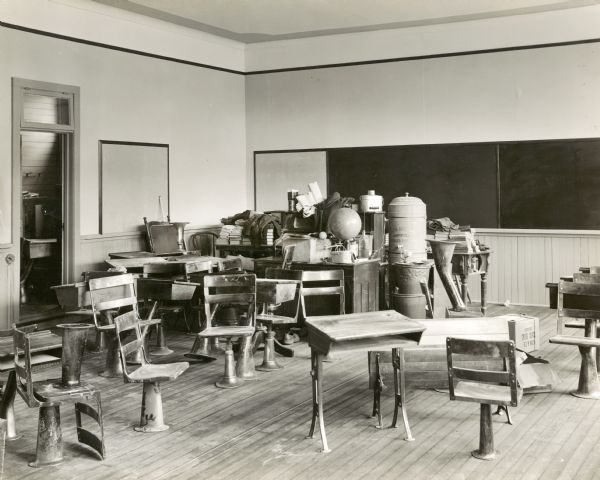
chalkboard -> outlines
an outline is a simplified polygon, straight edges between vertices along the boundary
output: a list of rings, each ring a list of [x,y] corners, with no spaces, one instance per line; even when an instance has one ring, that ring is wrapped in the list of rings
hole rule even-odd
[[[587,140],[572,140],[508,143],[499,145],[500,191],[500,227],[507,228],[572,229],[591,229],[600,230],[600,140],[595,139]]]
[[[143,218],[145,215],[150,220],[165,220],[169,213],[169,145],[125,142],[100,141],[100,234],[132,232],[138,230],[144,225]],[[159,205],[159,196],[162,204],[162,210]]]
[[[463,144],[367,147],[334,149],[328,150],[328,192],[338,191],[343,197],[352,196],[357,200],[370,189],[383,196],[385,206],[395,197],[402,196],[407,192],[426,202],[428,218],[449,217],[455,223],[477,227],[497,227],[498,220],[497,187],[497,144]]]

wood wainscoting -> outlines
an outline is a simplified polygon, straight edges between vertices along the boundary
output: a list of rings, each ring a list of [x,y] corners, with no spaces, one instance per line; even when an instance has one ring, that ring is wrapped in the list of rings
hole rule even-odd
[[[496,229],[480,229],[477,235],[478,239],[493,250],[488,278],[487,302],[503,303],[507,300],[514,304],[531,305],[548,305],[548,292],[545,286],[546,282],[557,282],[561,276],[572,275],[581,266],[600,265],[600,232],[594,231],[500,230]],[[474,275],[469,278],[469,289],[472,300],[480,301],[479,277]]]

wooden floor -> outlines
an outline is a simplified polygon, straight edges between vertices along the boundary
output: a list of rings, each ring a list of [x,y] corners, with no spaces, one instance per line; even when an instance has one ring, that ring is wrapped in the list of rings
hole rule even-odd
[[[86,355],[83,378],[102,390],[107,458],[100,462],[90,450],[76,443],[73,408],[69,405],[62,406],[62,419],[65,462],[58,466],[34,470],[26,465],[33,458],[36,445],[37,412],[17,399],[16,414],[21,438],[6,445],[3,479],[77,480],[190,479],[401,479],[437,478],[442,479],[573,479],[600,478],[600,402],[575,398],[567,393],[578,384],[579,352],[575,347],[548,344],[548,338],[555,330],[555,311],[543,308],[491,306],[490,315],[520,312],[540,317],[543,337],[539,354],[550,361],[561,380],[552,393],[525,396],[518,408],[512,409],[514,426],[506,424],[503,417],[494,417],[495,442],[501,457],[489,462],[473,459],[468,452],[477,447],[479,432],[479,408],[476,404],[448,401],[448,395],[429,390],[415,390],[408,396],[408,412],[415,442],[403,441],[403,429],[374,429],[375,420],[369,417],[372,398],[368,386],[366,353],[338,353],[335,362],[325,364],[325,418],[331,453],[321,454],[318,431],[314,439],[305,439],[310,424],[311,400],[309,369],[309,350],[305,344],[297,345],[294,359],[281,359],[287,368],[273,373],[257,372],[258,379],[232,391],[214,388],[214,382],[222,371],[222,360],[209,364],[195,363],[177,380],[163,385],[163,399],[166,420],[172,429],[159,434],[137,433],[132,428],[138,419],[141,400],[141,385],[124,385],[121,378],[107,379],[96,376],[102,364],[102,355]],[[179,361],[192,344],[192,337],[170,332],[169,343],[177,352],[169,357],[153,357],[159,361]],[[385,424],[390,424],[394,399],[387,394],[382,400]]]

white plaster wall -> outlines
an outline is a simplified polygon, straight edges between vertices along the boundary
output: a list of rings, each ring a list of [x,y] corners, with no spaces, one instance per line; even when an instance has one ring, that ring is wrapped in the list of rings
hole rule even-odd
[[[0,20],[7,23],[58,34],[141,51],[240,71],[244,69],[245,53],[244,44],[140,15],[88,0],[0,0]]]
[[[0,48],[0,104],[5,105],[0,111],[0,208],[5,214],[10,211],[11,139],[11,76],[79,86],[81,90],[81,235],[98,233],[98,140],[114,140],[170,144],[171,218],[201,226],[217,224],[221,217],[246,208],[245,154],[244,77],[239,75],[169,62],[46,37],[0,27],[0,44],[9,48]],[[145,188],[133,178],[123,178],[123,188]]]
[[[249,44],[246,49],[246,72],[316,65],[323,65],[438,54],[582,40],[600,37],[600,4],[583,7],[462,22],[336,35]]]
[[[254,75],[248,76],[246,82],[247,130],[249,194],[252,188],[252,152],[256,150],[274,150],[382,145],[420,144],[588,137],[600,137],[600,44],[579,45],[392,63]]]

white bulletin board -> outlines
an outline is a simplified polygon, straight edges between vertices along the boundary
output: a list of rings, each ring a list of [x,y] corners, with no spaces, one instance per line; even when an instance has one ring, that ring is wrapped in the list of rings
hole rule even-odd
[[[166,220],[169,213],[169,146],[164,144],[153,144],[126,142],[100,141],[100,234],[111,234],[137,231],[144,225],[143,216],[151,220]],[[162,211],[159,204],[159,196],[162,204]]]

